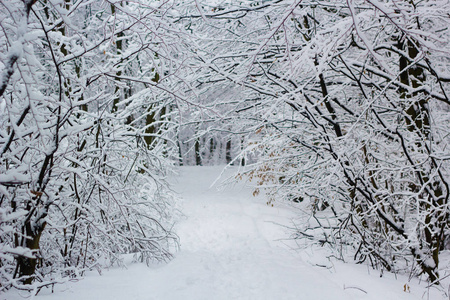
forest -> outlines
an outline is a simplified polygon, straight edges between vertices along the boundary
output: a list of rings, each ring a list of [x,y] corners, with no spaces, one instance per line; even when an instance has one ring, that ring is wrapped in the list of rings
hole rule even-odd
[[[174,226],[177,197],[166,180],[178,166],[227,164],[240,167],[233,178],[254,183],[253,194],[267,193],[267,205],[282,201],[295,207],[301,221],[293,231],[293,238],[328,248],[338,260],[349,254],[354,261],[384,271],[422,276],[432,285],[439,285],[442,277],[450,270],[440,264],[442,255],[450,249],[450,96],[450,1],[444,0],[119,0],[0,0],[0,290],[35,290],[84,275],[85,271],[122,263],[121,255],[133,253],[137,262],[169,262],[180,247]]]

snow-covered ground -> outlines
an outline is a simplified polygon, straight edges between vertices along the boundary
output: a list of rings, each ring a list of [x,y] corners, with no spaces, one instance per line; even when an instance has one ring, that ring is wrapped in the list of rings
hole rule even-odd
[[[96,272],[89,273],[84,279],[55,287],[54,293],[43,289],[35,299],[94,300],[130,299],[149,300],[179,300],[251,299],[342,300],[360,299],[375,300],[428,299],[432,300],[445,299],[441,291],[426,287],[426,283],[419,284],[417,280],[385,273],[383,277],[366,266],[330,261],[319,251],[295,251],[288,246],[289,241],[281,241],[289,235],[281,224],[289,225],[293,214],[289,208],[276,203],[274,207],[266,206],[264,199],[252,197],[251,190],[240,185],[220,191],[209,187],[221,173],[221,167],[183,167],[179,178],[173,180],[174,188],[183,199],[182,206],[183,216],[175,228],[180,238],[181,247],[175,258],[167,264],[148,267],[144,264],[129,264],[128,269],[114,268],[103,271],[101,276]],[[16,290],[0,297],[10,300],[22,299]]]

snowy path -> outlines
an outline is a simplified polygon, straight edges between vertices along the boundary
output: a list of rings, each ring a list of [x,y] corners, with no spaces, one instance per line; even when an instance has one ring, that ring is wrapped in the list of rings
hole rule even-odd
[[[212,180],[218,176],[218,168],[204,168],[201,174],[194,172],[193,177],[186,173],[181,178],[179,190],[185,199],[184,212],[189,218],[177,228],[181,239],[182,251],[171,267],[181,270],[183,274],[175,285],[178,289],[166,294],[164,299],[180,299],[184,296],[189,299],[333,299],[337,296],[335,289],[323,289],[320,284],[321,276],[293,256],[292,251],[281,247],[282,243],[274,241],[285,235],[281,227],[274,224],[288,221],[289,212],[266,206],[263,201],[252,198],[249,190],[236,189],[219,192],[208,188]]]
[[[181,177],[174,182],[174,188],[184,198],[182,207],[184,215],[176,227],[181,243],[181,249],[176,255],[175,259],[166,265],[149,268],[142,264],[132,264],[125,270],[117,268],[105,271],[101,277],[94,271],[81,281],[58,287],[56,292],[43,291],[36,299],[87,299],[186,300],[215,300],[226,299],[285,300],[289,299],[308,300],[340,300],[365,299],[372,300],[427,299],[423,289],[417,286],[411,286],[411,293],[406,293],[402,290],[407,279],[393,280],[391,274],[380,278],[374,270],[370,276],[366,266],[344,265],[334,266],[329,270],[313,266],[277,239],[287,236],[282,227],[273,223],[289,224],[290,211],[279,207],[269,207],[265,205],[264,200],[253,198],[249,189],[238,187],[220,192],[210,186],[222,170],[217,167],[183,167]],[[7,299],[20,299],[10,294]]]

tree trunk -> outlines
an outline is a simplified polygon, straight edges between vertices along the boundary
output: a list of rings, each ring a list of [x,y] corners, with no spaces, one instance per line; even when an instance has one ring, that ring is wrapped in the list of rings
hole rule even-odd
[[[228,165],[231,161],[232,160],[231,155],[231,139],[229,139],[226,144],[226,155],[225,160],[226,158],[226,162]]]
[[[202,162],[200,150],[200,143],[198,137],[195,142],[194,147],[196,163],[197,166],[201,166],[202,164]]]

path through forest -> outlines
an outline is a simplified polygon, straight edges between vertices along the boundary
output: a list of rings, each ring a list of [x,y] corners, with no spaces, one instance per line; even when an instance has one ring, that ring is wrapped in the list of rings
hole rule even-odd
[[[393,275],[389,274],[380,279],[376,271],[369,271],[366,266],[356,265],[345,265],[322,258],[329,265],[328,269],[315,266],[313,262],[321,258],[294,251],[279,239],[288,237],[285,229],[277,224],[289,224],[293,213],[288,209],[277,204],[273,207],[266,206],[264,199],[251,197],[251,189],[244,188],[242,184],[220,191],[210,186],[222,171],[220,167],[182,167],[181,176],[173,180],[174,188],[183,199],[182,206],[183,215],[177,225],[176,230],[180,238],[181,247],[175,258],[168,264],[148,267],[143,264],[130,264],[127,270],[116,268],[107,270],[100,276],[95,272],[90,273],[86,278],[78,282],[58,286],[53,294],[48,290],[42,291],[36,299],[81,299],[86,300],[90,299],[189,300],[250,299],[261,300],[266,299],[283,300],[292,299],[315,300],[335,300],[368,299],[376,300],[427,299],[424,288],[410,284],[410,293],[403,291],[406,277],[395,280]],[[20,299],[16,295],[8,294],[9,299]],[[233,171],[229,171],[226,175],[230,176]]]

